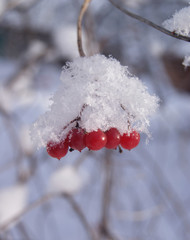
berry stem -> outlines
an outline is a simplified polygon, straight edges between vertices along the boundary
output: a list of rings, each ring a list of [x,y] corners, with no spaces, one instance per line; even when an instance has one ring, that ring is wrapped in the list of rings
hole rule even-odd
[[[126,111],[128,115],[129,117],[129,114],[126,109],[122,104],[120,104],[121,108],[125,111]],[[129,119],[127,120],[128,124],[128,130],[130,130],[131,126]]]
[[[123,151],[121,147],[119,146],[118,145],[119,153],[122,153]]]
[[[77,122],[78,125],[79,125],[78,121],[82,120],[81,119],[82,112],[83,112],[87,105],[88,104],[83,104],[83,105],[79,114],[76,118],[70,121],[67,125],[63,127],[63,131],[64,130],[68,127],[71,126],[69,125],[75,122]]]
[[[81,57],[84,57],[85,55],[84,50],[83,52],[82,41],[82,23],[83,17],[89,5],[91,0],[84,0],[83,4],[80,11],[77,23],[77,38],[78,50]]]

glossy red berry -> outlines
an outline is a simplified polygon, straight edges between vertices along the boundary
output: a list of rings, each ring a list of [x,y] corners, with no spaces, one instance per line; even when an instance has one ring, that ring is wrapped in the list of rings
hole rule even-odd
[[[85,134],[85,143],[88,148],[92,150],[99,150],[105,146],[107,141],[107,139],[106,134],[99,129],[97,131],[93,131],[89,133]]]
[[[115,128],[112,128],[107,131],[105,133],[107,137],[107,142],[105,146],[106,148],[111,149],[117,148],[117,147],[120,143],[120,135],[119,131]]]
[[[68,150],[68,145],[67,141],[63,141],[56,143],[52,141],[51,141],[47,144],[46,148],[48,153],[51,157],[56,158],[59,160],[67,154]]]
[[[140,140],[140,134],[138,132],[134,131],[133,130],[130,134],[126,133],[125,133],[121,136],[120,143],[123,148],[130,150],[134,148],[139,144]]]
[[[81,152],[81,150],[82,150],[86,147],[84,139],[85,133],[83,129],[79,128],[73,128],[69,134],[69,146],[73,149],[77,150]]]

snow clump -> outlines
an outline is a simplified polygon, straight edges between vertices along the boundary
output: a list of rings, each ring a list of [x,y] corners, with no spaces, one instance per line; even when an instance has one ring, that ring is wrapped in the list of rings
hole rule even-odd
[[[26,185],[24,184],[18,184],[13,186],[5,188],[0,190],[0,227],[7,224],[10,221],[19,214],[20,214],[22,210],[26,207],[27,203],[28,193],[28,189]]]
[[[55,171],[50,178],[48,187],[48,191],[51,193],[62,193],[73,194],[79,191],[82,187],[84,182],[83,180],[84,180],[83,176],[79,173],[78,169],[77,169],[70,165],[67,165]]]
[[[163,26],[170,31],[175,31],[176,34],[179,34],[185,36],[189,36],[190,32],[190,6],[188,7],[183,8],[174,14],[173,17],[163,22]]]
[[[148,129],[150,116],[157,110],[159,99],[155,96],[149,94],[144,84],[136,77],[130,74],[127,67],[122,65],[115,59],[111,57],[108,58],[98,54],[90,57],[78,57],[72,62],[68,62],[63,68],[61,76],[62,83],[57,91],[52,98],[52,103],[49,110],[35,122],[31,129],[32,138],[38,147],[45,146],[50,141],[58,142],[62,139],[64,140],[71,129],[77,124],[88,132],[99,130],[105,131],[113,127],[117,128],[122,135],[125,132],[129,132],[133,129],[140,132],[143,132],[149,135]]]
[[[182,63],[185,67],[186,68],[190,66],[190,56],[185,56],[184,61]]]

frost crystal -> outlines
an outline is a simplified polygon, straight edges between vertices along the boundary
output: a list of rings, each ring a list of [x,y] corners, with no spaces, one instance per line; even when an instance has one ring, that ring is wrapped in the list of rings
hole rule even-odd
[[[186,68],[190,66],[190,56],[185,56],[183,63],[182,63],[185,67]]]
[[[56,141],[64,139],[72,127],[78,122],[79,126],[83,128],[88,132],[99,129],[105,131],[112,127],[115,127],[122,133],[131,131],[132,128],[138,131],[148,134],[149,118],[156,110],[158,106],[158,98],[149,94],[146,87],[144,85],[138,78],[130,74],[127,67],[121,66],[119,62],[111,57],[107,58],[102,55],[96,55],[89,57],[80,57],[69,63],[64,67],[61,76],[62,83],[52,99],[52,104],[49,111],[39,118],[39,119],[33,126],[31,131],[34,141],[37,142],[38,146],[46,146],[47,142],[51,140]]]
[[[163,26],[170,31],[175,31],[175,33],[185,36],[188,36],[190,33],[190,6],[185,8],[184,8],[174,14],[173,17],[163,22]]]

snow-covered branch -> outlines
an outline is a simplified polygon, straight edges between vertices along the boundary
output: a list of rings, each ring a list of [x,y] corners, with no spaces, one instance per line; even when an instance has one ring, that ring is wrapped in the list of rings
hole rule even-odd
[[[124,13],[129,16],[135,19],[148,25],[153,28],[154,28],[159,31],[174,38],[185,41],[190,42],[190,37],[179,34],[174,31],[170,31],[165,28],[161,27],[161,26],[156,24],[149,20],[134,13],[133,13],[125,8],[124,8],[116,3],[112,0],[108,0],[111,4]]]

